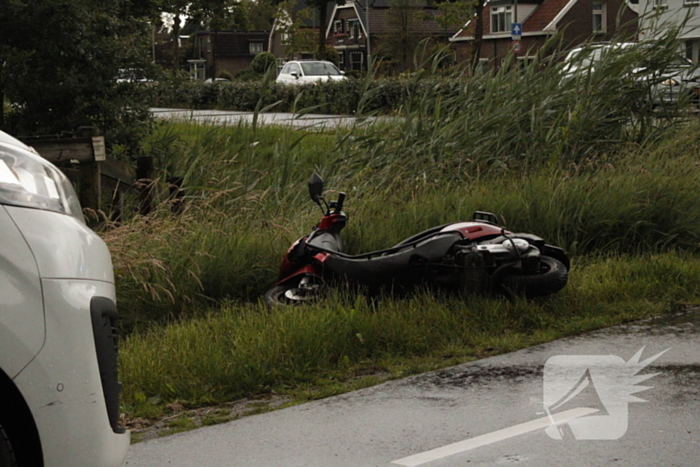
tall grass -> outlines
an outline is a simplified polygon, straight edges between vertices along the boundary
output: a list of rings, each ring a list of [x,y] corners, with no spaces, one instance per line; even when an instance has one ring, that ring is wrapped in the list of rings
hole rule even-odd
[[[663,137],[645,145],[629,144],[616,153],[575,164],[544,164],[524,170],[502,171],[458,179],[423,173],[397,173],[397,178],[388,181],[383,171],[366,168],[357,170],[340,153],[338,141],[347,135],[306,133],[290,129],[221,128],[180,125],[163,129],[162,139],[170,141],[172,159],[163,159],[173,173],[185,174],[188,196],[184,213],[174,217],[166,207],[149,218],[139,218],[104,234],[113,254],[125,327],[129,331],[139,324],[192,315],[222,299],[254,300],[274,282],[282,254],[295,239],[308,233],[321,214],[308,198],[305,182],[314,169],[327,178],[326,189],[348,192],[346,207],[351,219],[344,233],[346,251],[356,253],[385,248],[418,231],[444,223],[469,219],[474,210],[488,210],[500,216],[509,230],[534,233],[576,255],[595,253],[644,253],[679,249],[696,253],[700,244],[700,205],[697,122],[666,131]],[[379,128],[363,131],[369,136]]]

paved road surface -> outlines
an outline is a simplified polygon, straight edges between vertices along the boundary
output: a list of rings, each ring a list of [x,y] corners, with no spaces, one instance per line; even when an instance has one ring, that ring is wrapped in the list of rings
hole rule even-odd
[[[133,445],[125,465],[129,467],[146,466],[344,467],[449,466],[681,466],[700,466],[700,312],[695,311],[649,322],[608,329],[401,380],[393,381],[360,391]],[[635,395],[649,402],[627,402],[635,370],[640,374],[658,374],[640,384],[651,388]],[[551,426],[542,401],[547,394],[554,419],[579,416],[569,423]],[[630,371],[637,359],[648,367]],[[668,349],[651,363],[643,361]],[[567,401],[559,407],[553,408],[553,400]],[[620,439],[574,439],[579,438],[615,437]],[[563,439],[552,439],[559,433]]]
[[[240,122],[252,124],[254,116],[254,112],[245,112],[214,110],[190,110],[159,108],[152,108],[151,111],[155,118],[232,125],[238,124]],[[356,123],[356,117],[344,116],[309,114],[302,116],[290,113],[260,113],[258,117],[258,124],[263,125],[273,124],[297,127],[331,129],[339,127],[350,127]],[[373,116],[357,123],[370,123],[379,120]]]

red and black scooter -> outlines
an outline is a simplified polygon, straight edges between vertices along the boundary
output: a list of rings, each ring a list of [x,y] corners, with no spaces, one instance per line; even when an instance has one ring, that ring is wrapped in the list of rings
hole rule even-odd
[[[511,233],[500,227],[494,214],[476,211],[472,221],[441,225],[417,234],[388,249],[353,256],[342,253],[340,233],[349,219],[342,210],[346,193],[340,193],[337,200],[328,204],[323,197],[323,180],[315,172],[308,181],[310,197],[326,213],[310,234],[296,241],[284,256],[276,285],[266,293],[266,301],[271,305],[303,303],[318,298],[328,283],[344,282],[376,289],[383,287],[402,288],[423,284],[432,284],[462,292],[500,292],[521,293],[528,297],[544,296],[558,292],[567,284],[569,260],[562,248],[546,244],[540,237],[526,233]]]

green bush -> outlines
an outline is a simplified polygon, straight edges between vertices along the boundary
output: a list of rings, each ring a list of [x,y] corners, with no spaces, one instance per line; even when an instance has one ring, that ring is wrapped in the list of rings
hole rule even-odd
[[[261,75],[267,72],[269,68],[276,66],[277,60],[274,54],[267,52],[261,52],[254,57],[250,67],[252,70]]]
[[[225,70],[224,70],[217,72],[217,77],[220,78],[227,79],[225,80],[231,81],[233,78],[232,74],[229,72]]]
[[[235,75],[235,79],[241,81],[253,81],[261,79],[261,75],[257,72],[250,68],[246,68],[237,72]]]

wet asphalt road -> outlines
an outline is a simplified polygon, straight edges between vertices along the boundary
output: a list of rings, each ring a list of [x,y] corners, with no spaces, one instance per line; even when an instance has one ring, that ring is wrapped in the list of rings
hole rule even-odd
[[[692,311],[659,319],[603,330],[400,380],[335,397],[133,445],[126,462],[127,466],[198,466],[293,467],[375,466],[388,467],[418,465],[429,467],[448,466],[700,466],[700,311]],[[635,395],[649,402],[627,402],[629,390],[624,383],[637,353],[644,346],[641,361],[669,349],[637,374],[658,374],[640,384],[650,388]],[[544,411],[544,396],[550,397],[548,404],[554,416],[574,413],[582,407],[599,411],[558,426],[563,439],[554,439],[548,435],[557,431]],[[582,421],[592,427],[585,436],[574,425]],[[564,361],[564,371],[557,373],[554,363]],[[555,410],[551,398],[566,402]],[[579,439],[583,437],[614,437],[619,439]]]
[[[355,117],[346,116],[308,114],[301,116],[291,113],[270,112],[258,114],[258,125],[276,125],[291,126],[296,128],[319,129],[334,129],[338,127],[350,127],[357,123],[364,124],[374,122],[382,118],[370,117],[358,121]],[[235,125],[240,123],[253,124],[254,112],[225,111],[221,110],[191,110],[160,108],[150,108],[151,112],[155,118],[173,120],[186,121],[224,125]]]

